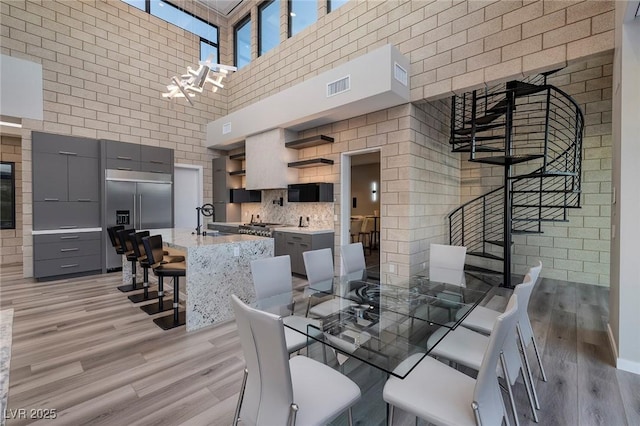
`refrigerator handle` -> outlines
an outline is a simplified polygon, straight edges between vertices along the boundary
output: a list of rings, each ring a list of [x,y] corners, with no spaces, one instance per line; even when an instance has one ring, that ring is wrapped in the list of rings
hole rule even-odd
[[[133,196],[133,227],[135,228],[137,227],[136,218],[137,220],[136,209],[136,197],[134,193]]]
[[[140,215],[139,222],[139,228],[137,229],[142,229],[142,220],[143,222],[142,215],[142,194],[140,194],[139,197],[139,217]]]

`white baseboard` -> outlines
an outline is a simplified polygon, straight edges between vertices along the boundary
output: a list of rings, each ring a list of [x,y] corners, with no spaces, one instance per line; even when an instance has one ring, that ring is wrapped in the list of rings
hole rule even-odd
[[[632,361],[620,358],[618,354],[617,348],[610,325],[611,324],[607,324],[607,334],[612,352],[614,355],[615,362],[616,364],[616,368],[636,374],[640,374],[640,362]]]

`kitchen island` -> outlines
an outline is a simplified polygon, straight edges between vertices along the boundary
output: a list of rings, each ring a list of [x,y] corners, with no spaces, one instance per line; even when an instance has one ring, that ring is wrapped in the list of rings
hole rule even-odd
[[[235,294],[244,301],[251,303],[255,301],[255,293],[250,268],[250,262],[256,259],[274,256],[274,239],[249,235],[216,233],[208,230],[206,235],[196,235],[187,229],[149,229],[151,235],[161,235],[165,246],[184,252],[186,259],[186,286],[181,281],[181,293],[186,293],[186,330],[190,331],[233,318],[233,312],[230,302],[230,295]],[[130,277],[130,262],[123,260],[123,278]],[[165,280],[165,289],[170,289],[171,281]]]

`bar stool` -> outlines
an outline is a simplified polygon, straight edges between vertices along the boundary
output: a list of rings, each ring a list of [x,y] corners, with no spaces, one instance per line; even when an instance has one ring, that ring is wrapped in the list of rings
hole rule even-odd
[[[117,242],[118,242],[122,252],[121,254],[125,255],[127,260],[131,262],[132,281],[130,285],[123,285],[116,288],[122,292],[131,292],[139,289],[136,282],[136,268],[137,258],[133,250],[133,246],[128,235],[137,232],[132,227],[131,229],[123,229],[116,231]]]
[[[186,265],[185,261],[172,263],[163,263],[163,257],[162,238],[159,234],[154,236],[144,237],[142,239],[148,261],[154,273],[158,278],[158,303],[156,307],[160,313],[165,310],[163,285],[163,277],[173,277],[173,315],[166,316],[154,319],[153,322],[164,330],[170,329],[186,324],[186,313],[183,311],[179,311],[179,277],[186,277]],[[141,307],[145,312],[150,313],[146,308],[151,308],[151,305]]]
[[[129,234],[134,253],[135,254],[140,265],[143,269],[143,293],[134,295],[128,296],[129,300],[135,303],[151,300],[157,297],[157,291],[149,292],[148,270],[150,266],[146,254],[142,240],[143,237],[147,237],[150,235],[149,231],[143,231],[133,234]]]
[[[108,227],[107,230],[110,241],[117,254],[121,255],[124,254],[124,250],[122,248],[120,244],[117,236],[117,232],[124,229],[124,225],[115,225],[117,226]]]

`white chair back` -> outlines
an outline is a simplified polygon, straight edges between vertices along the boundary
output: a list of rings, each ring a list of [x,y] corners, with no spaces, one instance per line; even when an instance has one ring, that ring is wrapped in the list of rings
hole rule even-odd
[[[539,261],[538,265],[530,268],[527,274],[531,279],[515,286],[514,293],[518,295],[518,299],[522,307],[519,311],[518,318],[518,323],[519,323],[523,341],[530,342],[534,335],[533,330],[528,315],[528,306],[531,295],[542,267],[542,262]]]
[[[341,246],[341,257],[344,269],[344,275],[348,277],[348,280],[354,280],[363,279],[365,274],[366,265],[363,246],[361,242]]]
[[[429,258],[429,279],[436,282],[441,282],[461,286],[465,286],[464,271],[464,267],[467,247],[436,244],[431,244]]]
[[[258,305],[260,309],[281,315],[286,315],[290,313],[272,310],[288,305],[293,301],[293,288],[291,270],[291,263],[289,255],[253,260],[250,265]]]
[[[303,258],[307,275],[308,283],[311,290],[328,293],[332,291],[334,274],[333,253],[329,247],[324,249],[314,250],[303,252]]]
[[[478,424],[491,425],[501,424],[505,410],[496,373],[496,369],[499,361],[500,355],[507,339],[513,340],[516,330],[518,299],[517,295],[513,294],[508,302],[507,309],[496,319],[496,323],[490,337],[489,343],[480,368],[474,390],[474,401],[478,406],[478,414],[480,418]]]
[[[232,304],[248,372],[240,416],[243,424],[257,425],[266,424],[288,425],[291,405],[293,402],[293,392],[288,352],[286,346],[282,319],[275,315],[254,309],[246,305],[235,295],[231,295]]]
[[[519,371],[522,367],[523,375],[525,371],[523,368],[521,356],[517,341],[518,343],[517,335],[515,334],[510,338],[506,339],[503,350],[506,360],[509,377],[511,380],[513,386],[517,380],[519,373]],[[516,323],[519,322],[522,314],[522,310],[526,310],[527,306],[521,301],[523,300],[518,293],[514,291],[517,296],[518,304],[516,315]],[[531,282],[531,275],[526,274],[522,283],[517,285],[516,287],[529,285]]]

